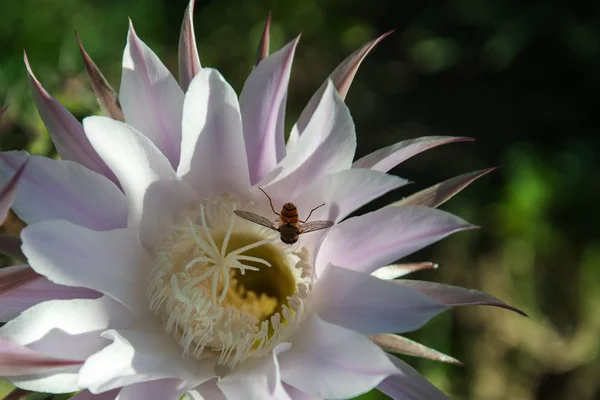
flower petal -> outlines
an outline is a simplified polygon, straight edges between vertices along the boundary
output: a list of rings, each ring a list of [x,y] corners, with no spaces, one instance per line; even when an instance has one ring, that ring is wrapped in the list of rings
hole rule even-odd
[[[284,121],[287,90],[294,52],[299,39],[298,36],[295,40],[262,61],[251,73],[245,83],[240,96],[240,103],[247,156],[249,165],[250,177],[252,184],[259,182],[268,172],[272,170],[285,155],[284,130]]]
[[[82,54],[83,62],[89,77],[92,88],[105,115],[116,120],[124,121],[124,116],[117,94],[108,82],[102,73],[85,50],[79,35],[75,32],[76,37]]]
[[[92,147],[85,135],[80,122],[42,87],[40,83],[33,74],[25,53],[24,59],[29,75],[30,85],[32,89],[35,102],[42,120],[49,132],[53,142],[59,154],[63,159],[74,161],[116,182],[116,178],[112,172]]]
[[[116,398],[116,400],[179,400],[186,392],[186,382],[178,379],[161,379],[153,381],[144,382],[126,386],[122,389]]]
[[[404,161],[422,152],[441,145],[450,143],[466,141],[472,141],[473,139],[462,137],[453,137],[434,136],[430,137],[422,137],[403,141],[380,149],[363,157],[352,164],[352,168],[366,168],[386,172],[393,168]]]
[[[16,194],[16,188],[19,181],[28,162],[28,159],[25,160],[19,167],[9,180],[0,188],[0,224],[2,224],[5,220],[10,208],[15,200]]]
[[[90,289],[65,286],[55,284],[51,282],[46,278],[38,274],[31,268],[27,265],[11,266],[0,269],[0,321],[8,321],[16,317],[25,310],[35,305],[45,301],[59,299],[94,299],[99,298],[101,294]]]
[[[235,193],[250,187],[248,167],[245,149],[241,118],[237,97],[233,89],[225,80],[218,71],[204,67],[196,76],[190,85],[184,102],[181,162],[178,169],[178,174],[195,189],[204,196],[217,195],[225,192]]]
[[[217,385],[218,379],[214,378],[205,382],[198,386],[192,391],[188,393],[192,400],[228,400],[222,392]]]
[[[106,230],[125,227],[127,223],[127,207],[126,198],[116,185],[105,177],[91,171],[75,162],[49,159],[45,157],[35,156],[29,156],[25,151],[0,153],[0,182],[10,175],[22,164],[25,159],[29,160],[27,168],[22,175],[13,207],[16,214],[28,224],[32,224],[43,221],[61,219],[96,230]]]
[[[279,355],[280,368],[283,381],[308,394],[322,398],[347,398],[357,396],[369,390],[397,370],[382,350],[363,335],[326,322],[313,314],[305,320],[295,333],[292,339],[292,349]]]
[[[401,279],[392,281],[395,284],[413,289],[425,294],[438,301],[450,307],[473,305],[485,305],[503,308],[513,311],[524,316],[528,316],[525,313],[509,305],[489,294],[475,290],[432,282]]]
[[[267,20],[257,49],[255,65],[256,66],[264,59],[269,56],[270,40],[271,13],[269,12]]]
[[[287,144],[289,149],[294,145],[307,126],[321,99],[326,89],[329,79],[333,82],[342,100],[344,101],[360,65],[364,59],[377,44],[392,33],[394,31],[388,31],[376,39],[368,42],[349,56],[332,72],[328,78],[314,94],[302,112],[297,122],[292,129]]]
[[[154,145],[150,140],[126,124],[103,117],[89,117],[84,120],[84,126],[92,144],[105,160],[118,177],[129,202],[129,226],[138,227],[143,220],[146,225],[141,231],[145,235],[164,235],[162,228],[178,215],[186,207],[193,201],[195,195],[192,189],[178,177],[166,158]]]
[[[179,83],[184,92],[186,92],[191,82],[197,73],[201,70],[201,66],[195,38],[193,18],[195,0],[190,0],[188,7],[186,9],[180,32],[179,47]]]
[[[346,268],[370,274],[378,268],[414,252],[455,232],[476,227],[449,213],[431,208],[406,206],[402,207],[385,208],[346,220],[331,228],[317,255],[316,268],[318,274],[326,266],[328,262]]]
[[[424,270],[434,269],[438,268],[438,264],[430,262],[420,262],[418,263],[394,264],[382,267],[373,272],[371,275],[380,279],[388,280],[392,280],[403,276],[413,272]]]
[[[22,240],[17,236],[13,236],[2,233],[0,233],[0,253],[5,255],[11,258],[21,261],[27,261],[21,250]]]
[[[131,22],[123,58],[123,68],[120,92],[120,99],[126,121],[137,130],[149,138],[166,157],[175,169],[179,162],[181,146],[181,125],[184,93],[172,75],[150,48],[138,38]]]
[[[99,394],[93,394],[87,390],[82,391],[69,399],[72,400],[116,400],[117,397],[121,389],[116,389]]]
[[[317,397],[313,396],[301,391],[298,389],[288,384],[284,383],[283,386],[291,398],[293,400],[323,400],[322,398],[320,399]]]
[[[408,332],[418,329],[439,313],[448,309],[446,305],[418,291],[396,285],[392,282],[381,280],[366,274],[331,265],[325,269],[322,277],[316,282],[312,294],[316,312],[325,321],[365,334],[375,334],[391,332]]]
[[[55,370],[65,369],[65,367],[77,366],[83,364],[84,361],[53,357],[41,354],[7,339],[0,338],[0,376],[4,377],[30,375],[43,373]]]
[[[63,221],[46,221],[26,227],[22,232],[23,250],[32,268],[55,283],[63,285],[89,288],[105,294],[120,302],[133,312],[145,311],[147,307],[145,291],[146,287],[144,278],[147,274],[144,251],[139,242],[135,231],[131,229],[122,229],[102,232],[94,231]]]
[[[100,336],[100,332],[113,324],[117,326],[126,326],[132,323],[131,315],[121,305],[106,297],[95,300],[52,300],[37,305],[25,311],[19,316],[0,328],[0,338],[11,340],[16,343],[50,357],[63,358],[74,360],[84,360],[105,346],[108,342]],[[42,392],[63,393],[79,390],[77,383],[77,376],[80,366],[76,365],[59,372],[25,375],[10,379],[16,386],[24,389]]]
[[[218,381],[217,385],[224,394],[226,398],[231,399],[264,400],[291,400],[282,385],[277,355],[281,348],[289,349],[289,344],[280,344],[275,351],[257,360],[248,360]]]
[[[305,188],[293,202],[303,213],[323,203],[326,205],[318,209],[311,215],[311,220],[328,220],[339,221],[366,204],[390,191],[407,184],[407,180],[389,174],[363,169],[348,169],[327,175],[315,181]]]
[[[379,334],[370,336],[371,340],[387,352],[391,352],[414,356],[447,363],[459,365],[463,365],[462,363],[454,358],[416,342],[402,336],[391,334]]]
[[[350,168],[356,147],[356,138],[353,122],[347,107],[340,98],[332,83],[330,81],[319,105],[305,131],[298,143],[282,161],[273,172],[266,177],[263,186],[271,189],[273,193],[287,196],[286,201],[299,195],[311,183],[318,178]]]
[[[167,378],[176,378],[194,382],[198,385],[214,376],[214,367],[209,361],[201,362],[197,360],[184,357],[181,348],[176,341],[169,337],[158,326],[152,326],[146,331],[127,329],[106,331],[102,335],[105,339],[113,340],[111,344],[87,359],[80,372],[79,379],[80,386],[87,388],[93,393],[97,393],[123,386]]]
[[[465,174],[447,180],[413,194],[388,206],[425,206],[435,208],[439,206],[451,198],[477,179],[497,169],[497,167]]]
[[[390,359],[398,369],[398,373],[387,378],[377,386],[377,389],[396,400],[449,400],[449,398],[406,363],[396,357],[389,355]]]

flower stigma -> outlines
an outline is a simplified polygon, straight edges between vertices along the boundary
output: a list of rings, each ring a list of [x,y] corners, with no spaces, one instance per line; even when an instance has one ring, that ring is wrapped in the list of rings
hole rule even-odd
[[[204,199],[199,206],[186,212],[157,248],[148,289],[149,309],[160,318],[165,331],[175,337],[183,348],[183,353],[201,359],[217,356],[217,364],[231,368],[249,358],[262,356],[286,339],[302,319],[310,288],[311,268],[307,249],[282,244],[276,232],[237,217],[232,212],[241,205],[233,196],[224,195],[210,199]]]

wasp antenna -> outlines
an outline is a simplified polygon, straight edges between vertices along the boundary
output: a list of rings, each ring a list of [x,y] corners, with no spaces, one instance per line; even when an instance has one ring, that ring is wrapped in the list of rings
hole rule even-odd
[[[277,215],[279,215],[280,214],[276,212],[273,205],[271,197],[265,192],[262,188],[258,187],[265,195],[269,200],[270,206],[273,212]]]
[[[321,207],[325,205],[325,203],[322,204],[312,209],[309,214],[307,218],[303,221],[300,222],[306,223],[309,219],[313,212],[314,211]]]

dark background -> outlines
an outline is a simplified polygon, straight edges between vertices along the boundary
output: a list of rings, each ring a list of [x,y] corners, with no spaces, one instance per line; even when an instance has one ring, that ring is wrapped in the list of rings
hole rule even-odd
[[[480,230],[460,233],[409,258],[416,261],[429,260],[441,263],[439,270],[414,275],[419,278],[484,290],[529,313],[529,320],[505,310],[476,307],[447,312],[410,337],[464,361],[465,368],[409,358],[405,359],[454,399],[517,400],[600,399],[600,362],[598,358],[600,330],[600,285],[599,140],[596,110],[600,85],[600,2],[471,0],[405,2],[389,0],[290,0],[275,2],[252,0],[203,0],[196,4],[195,27],[202,65],[218,68],[238,92],[252,67],[256,46],[269,10],[273,12],[272,52],[303,32],[292,72],[286,120],[289,128],[309,98],[336,65],[359,46],[390,29],[397,30],[374,50],[362,65],[346,100],[357,126],[358,156],[404,139],[426,135],[470,136],[477,142],[448,145],[413,158],[391,172],[417,183],[374,202],[370,208],[382,206],[414,191],[465,172],[501,165],[501,169],[481,179],[443,207],[481,226]],[[0,4],[0,105],[11,105],[0,121],[0,144],[3,150],[26,148],[33,153],[53,155],[54,150],[32,102],[21,52],[26,48],[33,70],[45,87],[80,119],[99,110],[83,68],[73,29],[78,31],[87,50],[115,88],[119,85],[121,56],[126,41],[127,17],[132,18],[138,34],[176,75],[178,36],[186,0],[19,0]]]

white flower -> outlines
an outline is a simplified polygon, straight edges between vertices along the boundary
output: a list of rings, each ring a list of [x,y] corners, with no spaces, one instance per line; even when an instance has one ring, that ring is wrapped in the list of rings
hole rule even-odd
[[[84,390],[76,399],[177,399],[186,394],[191,398],[268,399],[348,398],[377,387],[395,398],[446,398],[412,369],[380,348],[452,361],[420,345],[389,333],[414,331],[447,307],[465,304],[507,305],[485,294],[432,283],[390,279],[431,264],[403,267],[385,265],[453,233],[473,226],[459,218],[433,208],[487,171],[459,177],[380,210],[344,220],[354,209],[408,182],[385,173],[401,161],[433,146],[465,139],[433,137],[401,142],[353,162],[356,140],[353,122],[343,100],[360,62],[378,40],[371,42],[344,61],[312,99],[285,144],[283,126],[287,85],[297,39],[267,58],[263,45],[259,62],[244,85],[240,99],[217,70],[200,67],[191,24],[192,1],[182,28],[179,84],[149,48],[136,35],[131,25],[124,55],[120,103],[87,54],[83,54],[95,90],[108,117],[88,117],[80,124],[42,88],[29,69],[35,100],[63,161],[31,156],[17,188],[14,210],[29,226],[20,235],[27,264],[2,270],[1,318],[10,321],[0,329],[0,375],[7,376],[17,387],[29,390],[60,393]],[[297,205],[301,218],[318,205],[310,220],[330,220],[337,223],[332,228],[302,235],[296,245],[283,244],[277,232],[235,216],[233,210],[244,210],[275,220],[269,201],[258,188],[265,189],[277,208],[290,201]],[[5,181],[24,163],[26,152],[7,152],[0,155],[0,167]]]

